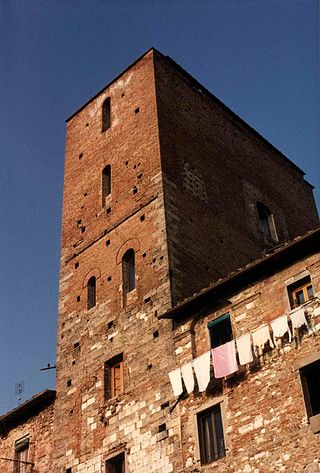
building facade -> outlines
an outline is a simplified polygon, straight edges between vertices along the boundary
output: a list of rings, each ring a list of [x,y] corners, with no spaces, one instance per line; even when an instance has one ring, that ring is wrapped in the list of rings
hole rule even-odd
[[[291,380],[290,363],[299,363],[297,353],[305,360],[317,347],[317,304],[318,282],[316,244],[318,217],[310,184],[304,180],[303,172],[209,92],[171,59],[152,49],[141,57],[67,120],[58,329],[56,394],[52,440],[52,473],[166,473],[219,471],[242,472],[292,471],[292,462],[303,468],[316,460],[317,433],[311,433],[308,422],[314,415],[305,414],[298,380],[300,364]],[[300,288],[295,286],[303,272],[302,295],[310,305],[310,331],[293,350],[291,341],[276,349],[256,354],[255,361],[224,380],[211,381],[203,392],[197,385],[187,394],[185,389],[175,397],[168,374],[210,351],[215,326],[221,340],[231,340],[290,311],[289,302]],[[285,435],[295,428],[307,435],[299,446],[297,431],[286,445],[285,458],[274,454],[280,444],[272,444],[275,429],[286,419],[285,410],[299,417],[286,427]],[[295,456],[290,452],[307,443],[312,447],[304,465],[301,452]],[[285,386],[280,396],[276,380],[282,366]],[[275,266],[273,274],[264,272],[278,257],[287,267]],[[273,393],[284,405],[280,413],[273,405]],[[312,241],[313,254],[308,254],[302,242]],[[295,292],[284,298],[291,277]],[[293,396],[283,400],[290,384]],[[296,259],[285,260],[290,248]]]

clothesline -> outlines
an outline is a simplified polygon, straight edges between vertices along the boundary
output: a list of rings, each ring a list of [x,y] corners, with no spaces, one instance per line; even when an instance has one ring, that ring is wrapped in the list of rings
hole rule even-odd
[[[292,340],[292,335],[289,327],[287,315],[284,315],[270,322],[274,339],[271,338],[269,324],[265,324],[259,327],[250,333],[241,336],[209,351],[169,373],[169,377],[174,395],[179,396],[183,391],[182,379],[189,395],[194,389],[194,372],[195,374],[200,392],[205,391],[210,381],[210,355],[214,371],[214,377],[219,379],[230,375],[238,370],[237,353],[240,365],[245,365],[253,361],[253,349],[260,356],[267,342],[272,349],[276,344],[276,340],[283,337],[288,332],[289,342]],[[305,315],[303,307],[289,314],[293,329],[298,328],[304,325],[309,328]]]

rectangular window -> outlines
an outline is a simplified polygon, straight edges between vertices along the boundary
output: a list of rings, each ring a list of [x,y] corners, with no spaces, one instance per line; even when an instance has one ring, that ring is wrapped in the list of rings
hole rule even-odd
[[[106,362],[104,368],[104,374],[105,386],[104,390],[105,394],[105,399],[109,399],[117,396],[124,392],[124,387],[123,362],[123,354],[119,354]]]
[[[225,456],[225,446],[222,421],[220,403],[212,408],[200,413],[197,417],[201,463],[202,464],[207,464],[215,461]]]
[[[314,297],[312,284],[310,276],[306,276],[288,287],[288,292],[290,303],[291,309],[299,306],[310,300]]]
[[[106,473],[125,473],[125,458],[124,453],[122,453],[111,459],[106,461]]]
[[[312,417],[316,415],[320,414],[320,361],[316,361],[300,369],[300,374],[304,397],[308,418]]]
[[[215,348],[233,339],[231,323],[230,316],[229,314],[225,314],[210,322],[208,326],[210,332],[211,348]]]
[[[14,473],[27,473],[30,471],[29,456],[29,437],[24,437],[16,442],[15,445],[15,455],[14,460],[15,458],[14,467]]]

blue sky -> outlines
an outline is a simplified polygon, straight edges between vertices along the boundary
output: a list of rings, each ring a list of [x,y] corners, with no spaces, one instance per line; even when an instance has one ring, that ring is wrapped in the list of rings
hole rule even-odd
[[[306,172],[306,179],[319,188],[319,3],[315,0],[215,0],[208,1],[172,0],[73,0],[0,0],[0,92],[1,164],[0,183],[1,195],[0,272],[0,414],[16,405],[15,384],[24,380],[24,400],[46,387],[54,387],[55,370],[40,372],[40,368],[55,360],[64,150],[65,144],[65,119],[152,45],[170,56]],[[320,194],[318,189],[316,195],[319,203]]]

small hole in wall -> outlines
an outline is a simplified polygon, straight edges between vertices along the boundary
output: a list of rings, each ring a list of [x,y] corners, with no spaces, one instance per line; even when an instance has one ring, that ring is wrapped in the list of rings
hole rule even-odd
[[[112,209],[110,208],[112,207],[108,207],[106,211],[108,215],[109,214],[110,214]]]
[[[83,153],[80,153],[79,155],[79,159],[80,161],[83,157]]]
[[[89,123],[86,123],[86,127],[90,126],[89,125]]]
[[[125,161],[125,165],[128,166],[129,162],[130,161]]]
[[[151,363],[147,365],[148,370],[150,370],[152,368],[152,364]]]
[[[158,431],[159,433],[165,431],[166,429],[166,423],[164,423],[158,426]]]
[[[133,169],[136,169],[137,165],[136,167],[136,163],[133,167]]]
[[[125,93],[122,93],[121,95],[122,99],[125,95]]]
[[[79,348],[80,348],[80,342],[76,342],[75,344],[74,342],[74,349]]]
[[[112,279],[112,277],[110,276],[108,276],[107,281],[109,281],[109,283]]]
[[[145,258],[146,256],[146,252],[142,254],[142,257]]]
[[[84,233],[86,228],[87,227],[83,226],[81,228],[81,233]]]
[[[153,261],[154,264],[156,262],[156,258],[153,258],[152,262]]]
[[[77,225],[79,228],[82,222],[82,220],[80,219],[78,220],[77,221]]]
[[[106,242],[106,246],[109,246],[110,244],[110,240],[109,238]]]
[[[70,379],[68,380],[67,381],[67,385],[69,388],[72,384],[72,380]]]
[[[136,185],[133,189],[133,194],[136,194],[137,192],[138,191]]]
[[[143,175],[143,173],[141,173],[137,176],[140,181]]]
[[[169,402],[167,401],[164,403],[160,405],[162,406],[160,406],[162,410],[168,407],[169,407]]]
[[[141,215],[143,216],[140,216],[140,220],[142,223],[145,219],[145,215]]]
[[[84,196],[85,198],[88,194],[86,191],[84,194]]]
[[[153,338],[158,338],[159,336],[159,331],[157,330],[153,332]]]
[[[64,337],[63,333],[61,336],[61,339],[65,338]]]
[[[145,304],[151,301],[151,297],[148,297],[144,299],[144,302]]]
[[[77,296],[77,300],[76,298],[77,302],[80,302],[80,296]]]
[[[138,106],[135,110],[135,114],[138,114],[140,110],[139,111],[139,107]]]
[[[74,267],[75,267],[76,270],[79,266],[79,262],[76,262]]]
[[[65,473],[72,473],[72,468],[67,468],[65,471]]]
[[[71,408],[69,412],[71,416],[73,413],[73,409],[72,410]]]
[[[107,329],[110,330],[112,328],[114,328],[114,321],[112,320],[113,321],[109,321],[107,325]]]
[[[72,362],[72,365],[75,365],[76,363],[76,361],[74,359]]]

